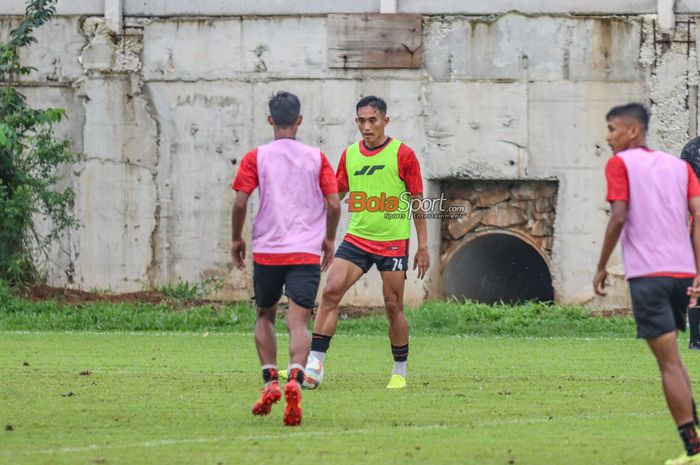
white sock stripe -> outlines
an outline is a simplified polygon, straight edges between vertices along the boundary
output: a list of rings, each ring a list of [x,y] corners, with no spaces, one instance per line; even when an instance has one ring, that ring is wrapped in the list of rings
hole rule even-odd
[[[304,368],[301,364],[297,364],[295,363],[296,364],[292,364],[289,366],[289,370],[291,370],[295,368],[301,369],[303,372]]]
[[[310,362],[312,358],[313,359],[318,360],[322,365],[325,361],[325,357],[326,353],[325,352],[311,351],[308,358],[307,363],[307,367]]]
[[[407,361],[399,362],[395,361],[394,363],[394,367],[392,373],[394,374],[398,374],[406,378],[407,368]]]
[[[261,370],[270,369],[277,369],[277,366],[275,365],[262,365],[261,368]]]

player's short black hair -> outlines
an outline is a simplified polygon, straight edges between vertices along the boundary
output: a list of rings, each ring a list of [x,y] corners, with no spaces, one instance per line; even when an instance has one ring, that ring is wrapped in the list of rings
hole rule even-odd
[[[387,111],[387,104],[382,98],[372,95],[361,98],[356,105],[356,113],[361,108],[368,106],[370,106],[378,110],[382,115],[386,115]]]
[[[629,117],[638,121],[642,126],[645,132],[648,130],[649,119],[650,119],[649,113],[643,104],[637,103],[630,103],[628,104],[614,107],[606,114],[606,120],[609,121],[614,118],[621,117]]]
[[[688,142],[684,147],[681,153],[681,158],[690,164],[694,171],[697,176],[700,176],[700,137],[696,137]]]
[[[270,115],[277,126],[284,128],[291,127],[296,121],[300,114],[300,102],[297,96],[291,93],[284,91],[280,91],[269,100],[269,109]]]

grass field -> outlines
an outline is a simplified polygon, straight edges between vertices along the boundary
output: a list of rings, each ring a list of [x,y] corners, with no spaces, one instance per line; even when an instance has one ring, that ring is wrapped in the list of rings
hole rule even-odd
[[[327,379],[319,391],[304,392],[304,421],[297,429],[282,426],[280,405],[269,418],[254,417],[248,412],[259,391],[260,375],[251,335],[223,333],[191,333],[37,332],[3,331],[0,337],[0,464],[303,464],[315,463],[334,464],[657,464],[680,453],[682,447],[662,398],[656,367],[644,344],[631,338],[603,337],[584,339],[418,335],[411,339],[408,388],[400,391],[386,390],[392,360],[386,336],[352,336],[352,325],[335,338],[328,356]],[[700,377],[700,354],[683,351],[692,376]],[[286,337],[280,337],[280,352],[286,354]],[[286,355],[281,355],[280,366],[286,364]]]

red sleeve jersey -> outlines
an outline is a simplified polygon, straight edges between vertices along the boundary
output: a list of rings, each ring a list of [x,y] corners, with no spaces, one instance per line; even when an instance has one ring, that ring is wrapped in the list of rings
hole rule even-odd
[[[616,155],[611,157],[606,165],[605,171],[607,182],[607,194],[606,198],[608,202],[623,201],[629,204],[629,184],[626,166],[621,157]],[[687,197],[689,201],[692,198],[700,196],[700,184],[690,164],[687,164],[688,172],[688,176]],[[683,273],[656,273],[647,276],[651,277],[691,278],[695,276]]]
[[[257,147],[246,154],[243,158],[232,186],[233,190],[243,192],[250,195],[258,186],[257,157]]]
[[[335,174],[333,170],[332,166],[329,162],[325,154],[321,151],[321,160],[320,183],[321,190],[324,196],[338,193],[338,187]]]
[[[629,186],[626,167],[621,157],[615,155],[609,159],[605,170],[607,182],[607,194],[606,199],[610,202],[621,200],[629,203]],[[688,178],[687,195],[688,199],[695,197],[700,196],[700,184],[690,164],[687,164],[688,172]]]
[[[234,190],[250,194],[258,187],[257,154],[257,148],[246,154],[242,160],[232,187]],[[302,253],[284,253],[280,254],[272,253],[254,253],[253,258],[254,262],[262,265],[273,265],[277,266],[310,264],[315,265],[320,264],[320,257],[314,254]],[[319,179],[320,188],[324,196],[336,194],[338,190],[335,175],[332,166],[329,162],[325,154],[320,152],[321,164]]]
[[[413,195],[419,195],[423,193],[423,186],[420,166],[414,151],[409,147],[402,143],[399,148],[397,156],[399,175],[406,185],[406,191]],[[345,240],[367,252],[377,255],[392,257],[402,257],[408,254],[408,240],[388,241],[375,241],[355,236],[351,234],[346,234]],[[346,149],[341,156],[336,176],[339,192],[349,192],[349,185],[346,164]],[[362,155],[370,157],[379,153],[391,139],[388,139],[386,143],[381,147],[372,151],[366,149],[364,142],[360,141],[359,148]]]

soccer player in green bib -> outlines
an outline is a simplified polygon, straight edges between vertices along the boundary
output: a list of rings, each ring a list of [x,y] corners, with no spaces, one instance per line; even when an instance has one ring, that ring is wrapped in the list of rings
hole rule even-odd
[[[311,348],[306,367],[304,387],[314,389],[323,381],[325,358],[331,339],[335,332],[339,313],[339,305],[346,292],[374,265],[380,270],[383,286],[383,293],[394,365],[388,388],[404,388],[406,384],[406,368],[409,349],[409,328],[403,309],[403,295],[408,263],[410,230],[412,216],[416,229],[418,242],[413,265],[420,279],[424,278],[429,267],[426,218],[411,213],[408,207],[415,199],[422,200],[423,188],[419,163],[413,150],[401,142],[386,135],[385,129],[389,122],[386,102],[375,96],[361,98],[356,107],[356,123],[363,139],[349,146],[342,155],[336,175],[340,199],[348,194],[349,209],[352,213],[350,225],[329,272],[314,325]]]

